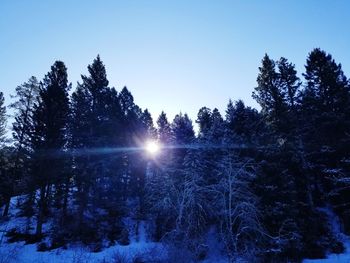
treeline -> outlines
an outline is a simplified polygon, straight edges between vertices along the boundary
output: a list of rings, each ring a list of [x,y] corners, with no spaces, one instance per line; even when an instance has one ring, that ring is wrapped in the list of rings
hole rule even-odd
[[[187,252],[189,259],[204,259],[208,250],[205,236],[214,228],[230,261],[240,258],[253,262],[262,261],[271,262],[298,261],[306,257],[322,257],[328,252],[341,252],[344,248],[330,224],[329,214],[334,213],[339,217],[345,234],[350,232],[349,174],[350,162],[350,84],[341,67],[330,55],[319,49],[314,49],[307,57],[303,82],[299,79],[294,65],[284,58],[275,61],[266,54],[262,61],[253,98],[261,105],[261,112],[246,106],[242,101],[228,102],[225,117],[216,109],[201,108],[198,113],[199,134],[195,135],[192,122],[186,114],[177,114],[171,124],[163,111],[158,118],[155,127],[150,113],[136,105],[130,91],[125,87],[120,91],[110,87],[104,66],[99,56],[88,67],[88,72],[70,95],[71,85],[68,81],[66,68],[63,62],[57,60],[42,81],[32,78],[16,88],[15,101],[9,106],[14,113],[13,140],[10,144],[5,139],[6,112],[2,92],[0,98],[0,123],[1,143],[0,196],[4,217],[8,218],[11,197],[22,195],[18,205],[22,216],[28,218],[25,230],[11,230],[10,237],[38,243],[41,250],[59,247],[75,241],[83,242],[98,251],[108,244],[129,244],[129,234],[125,225],[125,218],[130,217],[137,221],[144,220],[151,223],[150,235],[153,240],[168,243]],[[141,148],[148,139],[158,140],[163,146],[161,152],[153,158]],[[42,230],[48,221],[50,228]]]

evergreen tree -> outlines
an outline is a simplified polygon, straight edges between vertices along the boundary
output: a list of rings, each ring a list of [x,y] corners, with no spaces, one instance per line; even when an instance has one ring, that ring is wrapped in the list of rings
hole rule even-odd
[[[73,155],[73,173],[77,190],[75,198],[78,206],[78,222],[79,226],[83,226],[83,214],[87,206],[88,201],[89,189],[93,183],[92,178],[89,173],[91,162],[89,161],[90,157],[87,153],[89,150],[89,146],[91,142],[89,142],[91,115],[92,108],[91,106],[92,100],[90,94],[87,89],[80,85],[78,86],[71,96],[72,112],[72,120],[70,124],[70,145]]]
[[[271,126],[273,132],[277,132],[280,136],[285,137],[289,134],[289,127],[290,129],[288,102],[294,104],[296,91],[300,84],[293,65],[288,63],[285,58],[281,58],[278,64],[279,72],[276,71],[276,64],[266,53],[262,61],[262,65],[259,69],[259,74],[257,80],[258,85],[252,95],[254,99],[258,102],[262,109],[262,113],[266,120],[267,124]]]
[[[157,120],[158,132],[158,138],[161,143],[165,145],[169,144],[170,143],[172,139],[171,128],[167,118],[166,114],[162,111]]]
[[[33,167],[34,178],[40,190],[40,198],[36,232],[37,236],[41,236],[42,232],[42,226],[45,214],[48,212],[48,203],[52,189],[52,185],[56,183],[62,174],[62,155],[67,142],[67,126],[69,114],[69,102],[68,93],[70,86],[68,83],[67,70],[63,62],[57,60],[45,77],[39,93],[39,102],[35,106],[35,110],[33,115],[34,125],[33,148],[35,161]],[[50,167],[46,167],[48,159],[50,162]]]
[[[192,143],[195,137],[192,122],[189,118],[187,114],[183,114],[181,113],[176,115],[171,125],[172,131],[174,138],[175,143],[178,145],[184,145]]]
[[[30,170],[29,171],[31,153],[33,152],[31,139],[33,130],[33,114],[34,106],[37,101],[40,87],[39,83],[35,77],[31,77],[27,82],[17,87],[16,88],[16,96],[11,96],[17,100],[8,107],[12,108],[15,112],[15,120],[12,126],[14,143],[14,156],[12,174],[13,181],[12,186],[7,189],[12,189],[12,193],[15,186],[19,191],[28,190],[33,190],[29,184],[30,182],[29,178]],[[10,198],[8,198],[6,202],[6,206],[4,211],[4,215],[7,215],[10,203]],[[31,207],[24,207],[25,211]],[[25,205],[27,206],[31,206],[30,202]]]
[[[227,129],[226,140],[228,140],[232,143],[238,143],[251,145],[257,143],[258,138],[262,135],[264,126],[260,116],[257,110],[245,106],[244,102],[241,100],[239,100],[234,103],[230,100],[226,112],[226,120]]]
[[[144,133],[146,136],[147,137],[145,138],[156,139],[156,130],[154,126],[152,117],[148,110],[149,109],[145,109],[141,117],[141,120],[144,127]]]
[[[123,161],[123,153],[119,153],[118,149],[125,145],[123,140],[126,140],[124,126],[125,122],[124,115],[120,99],[120,94],[113,88],[108,87],[109,83],[108,81],[105,66],[98,55],[91,65],[88,66],[89,76],[82,76],[82,83],[78,85],[76,90],[72,96],[72,117],[73,119],[71,127],[72,137],[72,146],[74,154],[74,173],[78,190],[76,193],[75,199],[78,205],[78,223],[76,227],[78,237],[86,241],[92,238],[96,241],[102,239],[104,234],[118,232],[123,206],[122,199],[126,197],[123,188],[123,171],[122,167]],[[102,208],[109,216],[100,219],[99,212]],[[85,218],[84,215],[87,209],[89,213],[94,214],[94,218]],[[111,234],[109,237],[112,241],[116,239],[116,235]],[[103,224],[106,220],[109,224]]]
[[[197,153],[200,157],[202,170],[201,171],[203,178],[208,185],[217,183],[219,179],[218,168],[218,161],[222,158],[225,149],[228,145],[224,143],[225,127],[223,119],[220,113],[216,107],[212,112],[207,108],[202,108],[199,112],[198,117],[198,121],[202,122],[202,128],[200,128],[200,132],[198,137],[196,140],[196,144],[198,148]],[[209,116],[209,118],[205,118],[201,118],[201,116]],[[204,109],[205,114],[202,114]]]
[[[349,151],[347,150],[350,146],[349,136],[350,126],[350,110],[349,105],[350,99],[349,86],[349,82],[347,78],[343,73],[341,65],[336,63],[331,55],[319,49],[314,49],[309,55],[307,59],[305,76],[306,82],[306,86],[302,93],[301,104],[302,102],[302,132],[304,144],[304,150],[308,157],[306,161],[309,163],[312,185],[314,190],[312,195],[316,198],[319,205],[332,201],[337,211],[346,222],[349,218],[350,208],[347,203],[349,196],[343,187],[348,187],[346,176],[349,170],[345,160],[349,159]]]
[[[205,137],[209,131],[211,127],[212,123],[211,122],[211,114],[212,114],[210,109],[206,107],[202,107],[199,111],[197,115],[197,118],[196,123],[198,123],[199,127],[199,137]]]
[[[172,151],[173,156],[171,168],[174,174],[178,181],[182,181],[183,179],[180,174],[175,171],[182,169],[183,162],[188,149],[192,147],[195,139],[195,136],[192,123],[187,114],[180,113],[176,115],[171,125],[173,137],[173,141],[172,143],[174,147]]]
[[[306,127],[310,127],[308,133],[311,135],[309,139],[315,138],[319,138],[322,145],[333,145],[340,142],[341,138],[346,134],[349,123],[348,119],[349,83],[343,72],[340,64],[336,64],[331,55],[327,54],[323,51],[319,49],[314,49],[309,55],[306,66],[306,72],[304,76],[307,82],[305,89],[302,94],[302,101],[303,113],[306,119],[304,123]]]
[[[296,66],[291,63],[289,63],[287,59],[283,57],[277,62],[278,72],[278,84],[281,88],[284,99],[287,104],[291,110],[295,110],[296,105],[298,98],[300,90],[301,82],[298,76],[297,75],[297,70],[296,72],[295,67]]]
[[[211,114],[211,123],[212,123],[210,131],[210,135],[211,141],[212,141],[216,144],[221,144],[225,134],[225,126],[224,121],[221,115],[221,114],[217,108],[214,108]]]

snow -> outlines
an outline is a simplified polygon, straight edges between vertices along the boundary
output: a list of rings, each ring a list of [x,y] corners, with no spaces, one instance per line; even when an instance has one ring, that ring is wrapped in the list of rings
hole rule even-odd
[[[24,231],[28,223],[28,219],[24,217],[18,217],[19,209],[16,208],[17,204],[21,202],[21,197],[15,197],[11,199],[10,215],[8,219],[0,221],[0,263],[67,263],[71,262],[76,263],[83,263],[87,262],[96,263],[111,263],[115,262],[130,263],[134,261],[137,257],[141,257],[148,262],[167,262],[168,257],[176,255],[182,251],[175,251],[174,255],[170,254],[167,245],[150,241],[148,235],[148,222],[144,220],[136,220],[131,217],[124,218],[124,222],[127,227],[130,234],[130,244],[126,246],[116,245],[106,248],[99,252],[91,252],[87,247],[80,244],[70,244],[66,249],[60,248],[49,251],[41,252],[37,251],[37,244],[25,244],[25,242],[8,243],[4,233],[14,228]],[[339,220],[329,207],[318,208],[327,215],[329,220],[329,225],[337,239],[343,241],[346,251],[342,254],[329,254],[326,259],[304,259],[303,263],[350,263],[350,238],[342,233]],[[202,263],[223,263],[228,261],[222,254],[224,249],[223,244],[219,241],[219,237],[216,229],[212,227],[207,234],[204,246],[208,246],[208,256]],[[49,221],[43,225],[44,232],[48,231],[51,227],[51,222]],[[35,225],[35,219],[32,219],[31,225]]]
[[[25,246],[23,241],[18,243],[6,243],[1,245],[0,250],[0,262],[6,262],[10,263],[14,262],[23,263],[30,263],[53,262],[57,263],[78,262],[90,262],[94,263],[109,262],[113,262],[113,260],[122,257],[126,259],[126,262],[130,262],[137,256],[145,255],[163,257],[164,255],[164,250],[160,244],[151,243],[140,243],[142,242],[132,243],[127,246],[113,246],[103,250],[103,251],[96,253],[90,252],[87,248],[80,246],[70,247],[67,249],[55,249],[51,251],[42,252],[38,252],[35,244]]]
[[[79,243],[71,243],[65,248],[59,248],[43,252],[37,251],[37,244],[27,244],[23,241],[13,243],[9,243],[5,234],[8,230],[15,229],[24,232],[29,223],[33,234],[35,230],[35,217],[28,221],[27,217],[19,217],[20,211],[17,207],[22,201],[23,196],[19,196],[11,199],[10,213],[7,219],[0,219],[0,263],[85,263],[112,263],[116,262],[125,263],[133,263],[139,256],[146,262],[170,262],[188,260],[188,255],[181,250],[175,248],[169,244],[151,241],[149,233],[152,228],[152,224],[145,220],[136,220],[135,215],[131,215],[123,219],[130,236],[130,244],[126,246],[116,244],[105,248],[99,252],[93,252],[87,247]],[[227,258],[223,255],[224,248],[216,228],[212,227],[208,232],[204,240],[203,246],[208,247],[208,253],[207,258],[201,263],[224,263],[228,262]],[[43,224],[43,232],[48,234],[52,225],[52,221],[48,221]]]
[[[116,262],[131,263],[136,257],[141,256],[147,259],[161,260],[167,256],[167,252],[165,246],[161,243],[152,242],[147,240],[146,229],[146,224],[143,220],[135,224],[136,221],[129,218],[126,220],[132,233],[130,240],[131,242],[128,246],[116,245],[106,248],[100,252],[92,252],[86,247],[80,244],[70,244],[67,249],[60,248],[49,251],[41,252],[37,251],[37,244],[25,244],[25,242],[8,243],[4,233],[14,228],[23,231],[28,222],[27,218],[18,216],[19,211],[16,207],[22,196],[11,198],[10,212],[8,219],[0,221],[0,263],[42,263],[46,262],[61,263],[70,263],[68,262],[79,263],[87,262],[96,263],[103,263]],[[46,232],[51,228],[51,222],[49,221],[43,225],[43,231]],[[34,222],[32,219],[32,227]],[[138,228],[136,232],[135,226]]]

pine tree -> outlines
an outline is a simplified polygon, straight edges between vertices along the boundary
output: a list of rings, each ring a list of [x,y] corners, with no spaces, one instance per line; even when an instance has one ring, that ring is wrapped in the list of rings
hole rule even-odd
[[[156,130],[154,126],[152,117],[148,110],[149,109],[145,109],[141,117],[141,121],[144,127],[144,132],[143,132],[146,136],[146,138],[152,139],[156,139]]]
[[[98,241],[101,237],[104,231],[110,233],[116,232],[116,228],[119,228],[120,218],[123,208],[123,200],[126,194],[122,187],[128,183],[124,181],[123,174],[124,153],[119,152],[120,147],[126,146],[126,129],[124,126],[126,122],[121,102],[120,95],[114,88],[110,88],[105,66],[98,55],[91,65],[88,66],[89,76],[82,76],[82,83],[79,83],[77,88],[72,97],[72,145],[74,156],[74,168],[75,180],[78,190],[76,193],[75,199],[78,205],[78,223],[76,227],[78,237],[86,241],[86,238],[91,237],[90,232]],[[87,208],[95,217],[88,220],[83,216]],[[102,208],[109,216],[104,219],[99,218],[99,212]],[[114,234],[108,237],[113,240],[116,238]],[[109,224],[103,224],[106,220]]]
[[[290,134],[292,127],[290,120],[290,116],[291,109],[295,104],[295,98],[297,90],[300,85],[293,65],[288,63],[286,59],[282,58],[277,63],[278,71],[276,71],[276,63],[266,55],[265,55],[262,61],[262,65],[259,69],[259,74],[257,80],[258,85],[255,89],[253,97],[260,105],[262,109],[261,113],[264,118],[266,125],[266,129],[263,134],[264,138],[263,146],[258,153],[254,157],[255,161],[259,163],[256,168],[257,174],[254,184],[254,190],[256,195],[261,198],[259,205],[259,209],[263,212],[262,219],[265,227],[271,238],[267,249],[272,246],[278,252],[277,255],[269,255],[273,258],[277,257],[281,254],[288,257],[301,253],[302,247],[297,246],[301,241],[300,229],[297,220],[299,211],[295,203],[297,203],[296,180],[296,174],[289,170],[293,167],[291,162],[293,154],[285,143],[286,140],[290,138]],[[245,112],[244,107],[240,102],[237,109],[237,115],[244,119],[242,112]],[[246,132],[248,127],[243,127],[238,124],[239,131]]]
[[[181,113],[176,115],[171,125],[172,131],[174,138],[175,143],[179,145],[184,145],[192,143],[195,137],[192,122],[189,118],[187,114],[183,114]]]
[[[109,87],[108,88],[109,81],[107,80],[107,76],[105,66],[98,55],[92,64],[88,66],[89,76],[82,75],[82,82],[81,86],[90,94],[91,102],[91,117],[90,134],[90,140],[91,146],[98,147],[102,146],[105,142],[103,136],[101,136],[103,133],[106,115],[106,108],[105,101]]]
[[[280,77],[281,75],[276,72],[276,64],[266,53],[262,61],[262,65],[259,69],[259,74],[257,80],[258,85],[253,93],[252,97],[258,102],[261,107],[263,116],[265,117],[267,124],[271,126],[271,130],[278,133],[284,137],[288,132],[289,125],[287,116],[288,110],[288,106],[285,99],[285,82],[287,81],[282,81]],[[288,65],[282,58],[280,65],[283,69],[283,65]],[[285,79],[287,78],[283,75]]]
[[[183,180],[178,172],[177,174],[176,172],[178,169],[182,169],[183,162],[188,149],[191,148],[194,142],[195,138],[192,122],[189,118],[187,114],[180,113],[175,116],[171,126],[173,137],[173,141],[172,143],[174,148],[172,151],[173,156],[172,163],[172,167],[174,175],[179,181]]]
[[[317,137],[321,139],[320,143],[327,145],[336,144],[346,133],[348,126],[347,113],[349,98],[349,83],[343,72],[340,64],[336,64],[331,55],[319,49],[314,49],[309,55],[306,66],[306,72],[304,76],[307,82],[303,94],[302,101],[303,113],[306,117],[309,124],[305,123],[306,127],[311,127],[310,133],[314,138]]]
[[[88,152],[89,148],[90,123],[92,114],[92,109],[91,105],[92,101],[89,91],[80,85],[78,86],[71,96],[72,112],[72,120],[69,127],[71,135],[70,140],[70,145],[73,155],[73,173],[77,190],[75,198],[78,206],[78,220],[79,225],[83,225],[83,214],[87,206],[88,200],[89,189],[93,183],[89,174],[89,169],[90,165],[89,158],[86,153]]]
[[[158,118],[157,123],[157,128],[158,140],[161,146],[161,150],[157,157],[155,161],[151,163],[151,167],[152,171],[155,175],[155,179],[166,180],[162,178],[167,176],[174,157],[173,150],[172,146],[174,141],[170,123],[168,121],[166,114],[162,111]]]
[[[349,153],[347,149],[350,147],[349,135],[350,127],[350,89],[349,82],[342,69],[341,65],[336,63],[331,55],[319,49],[314,49],[309,55],[307,59],[305,76],[306,82],[306,86],[302,93],[301,101],[302,111],[302,133],[304,144],[304,150],[308,157],[307,162],[309,163],[311,178],[313,185],[313,195],[317,200],[320,205],[332,201],[338,213],[342,216],[343,220],[347,221],[350,208],[347,204],[349,194],[342,189],[348,187],[346,176],[349,170],[345,160],[349,159]]]
[[[40,198],[36,232],[37,236],[41,236],[42,232],[42,226],[45,214],[48,212],[48,201],[50,197],[53,184],[57,183],[62,173],[61,167],[62,163],[62,155],[67,142],[67,126],[69,115],[69,103],[68,92],[70,88],[68,81],[67,70],[63,62],[57,60],[45,77],[39,93],[39,101],[35,106],[33,117],[34,123],[34,128],[33,145],[35,161],[33,167],[33,174],[37,185],[40,189]],[[47,167],[48,159],[51,165]]]
[[[264,126],[260,116],[257,110],[251,108],[246,106],[242,100],[239,100],[234,103],[230,100],[226,112],[226,118],[225,120],[227,128],[226,131],[226,140],[234,144],[255,145],[258,141],[259,137],[263,135]]]
[[[278,72],[278,85],[281,87],[284,99],[287,104],[291,110],[295,110],[296,105],[298,98],[300,90],[301,82],[298,76],[297,77],[297,72],[295,69],[295,65],[291,63],[289,63],[287,59],[283,57],[277,62]]]
[[[204,131],[200,130],[200,134],[196,140],[196,144],[198,148],[196,153],[200,156],[201,162],[203,179],[208,185],[217,183],[219,179],[218,170],[218,161],[222,158],[225,149],[228,145],[224,142],[225,130],[225,125],[222,117],[219,111],[216,108],[212,111],[209,110],[206,115],[210,117],[206,122],[205,128],[206,127]],[[204,122],[201,123],[204,124]]]
[[[12,108],[15,112],[15,120],[12,126],[14,143],[14,156],[12,174],[13,182],[11,186],[13,193],[15,185],[19,191],[28,190],[34,190],[28,185],[29,181],[29,173],[30,159],[32,151],[32,144],[31,137],[33,129],[33,115],[34,105],[37,101],[37,98],[39,94],[40,85],[35,77],[31,77],[27,82],[17,87],[16,88],[16,95],[11,97],[17,100],[8,107]],[[4,216],[7,215],[10,203],[10,198],[7,198],[6,205],[4,212]],[[30,209],[28,206],[24,209]],[[30,205],[29,203],[25,205]]]
[[[158,138],[161,143],[165,145],[169,144],[171,142],[172,138],[171,132],[171,128],[167,118],[166,114],[162,111],[157,120],[158,132]]]
[[[206,107],[202,107],[199,111],[197,115],[197,118],[196,123],[198,123],[199,127],[199,137],[203,137],[207,136],[212,124],[211,121],[211,114],[212,114],[210,109]]]

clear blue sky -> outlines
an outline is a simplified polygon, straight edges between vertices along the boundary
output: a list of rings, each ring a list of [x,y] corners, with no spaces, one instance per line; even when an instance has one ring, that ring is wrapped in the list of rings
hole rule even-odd
[[[201,106],[218,107],[223,114],[229,99],[243,99],[247,105],[257,106],[251,97],[261,59],[266,52],[274,59],[284,56],[296,64],[300,75],[303,70],[307,54],[315,47],[320,47],[331,53],[336,60],[342,63],[345,72],[350,77],[350,1],[300,1],[206,1],[202,0],[194,1],[154,1],[150,0],[138,1],[129,0],[121,1],[114,0],[88,1],[84,0],[34,1],[0,0],[0,90],[4,92],[8,103],[10,94],[14,92],[15,87],[33,75],[41,79],[48,71],[55,60],[63,60],[68,68],[69,78],[74,88],[80,79],[80,74],[87,74],[87,66],[99,53],[105,64],[110,84],[119,90],[126,85],[134,95],[136,103],[143,108],[149,108],[155,120],[163,109],[171,120],[178,111],[187,112],[194,121]]]

